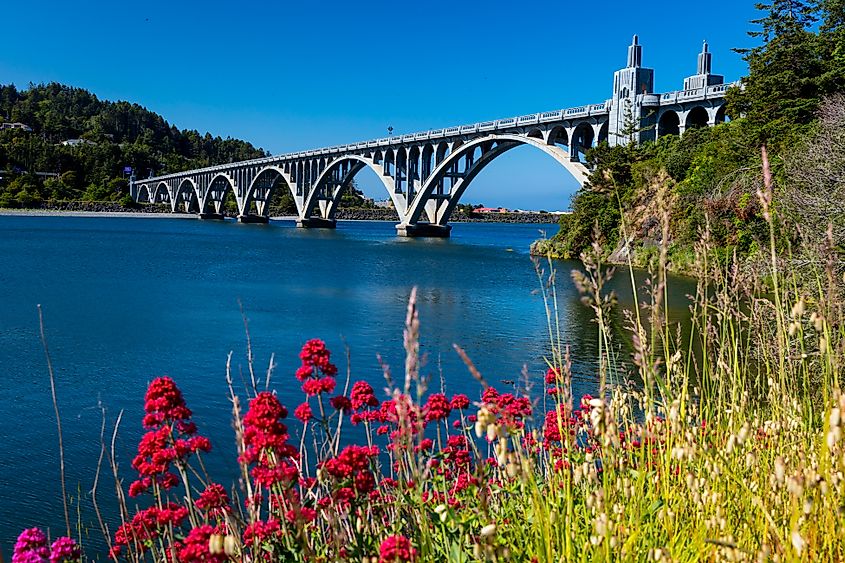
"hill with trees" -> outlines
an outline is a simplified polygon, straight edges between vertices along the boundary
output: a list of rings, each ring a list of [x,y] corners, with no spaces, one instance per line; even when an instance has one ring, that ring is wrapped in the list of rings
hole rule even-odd
[[[682,136],[666,135],[646,144],[611,147],[604,143],[588,152],[587,159],[593,170],[587,184],[572,198],[572,213],[562,218],[560,230],[551,240],[534,243],[534,253],[577,259],[596,239],[607,259],[624,262],[630,257],[636,265],[646,266],[664,243],[675,271],[689,271],[694,245],[705,239],[713,250],[712,255],[722,264],[733,258],[754,259],[767,245],[769,234],[762,195],[762,146],[767,148],[774,184],[771,207],[778,230],[777,246],[784,252],[801,251],[823,243],[845,252],[845,1],[829,0],[811,4],[793,0],[775,0],[770,4],[758,5],[764,16],[751,22],[756,28],[749,34],[762,40],[758,47],[740,51],[749,66],[749,75],[742,80],[743,87],[729,90],[727,104],[729,122],[710,128],[688,130]]]
[[[130,203],[126,168],[130,168],[139,176],[172,172],[269,155],[266,151],[240,140],[202,135],[197,130],[180,130],[159,115],[139,105],[123,101],[114,102],[101,100],[89,91],[56,83],[29,86],[21,91],[13,85],[0,85],[0,118],[7,123],[19,123],[28,127],[0,129],[0,207],[35,207],[48,200],[120,201]]]

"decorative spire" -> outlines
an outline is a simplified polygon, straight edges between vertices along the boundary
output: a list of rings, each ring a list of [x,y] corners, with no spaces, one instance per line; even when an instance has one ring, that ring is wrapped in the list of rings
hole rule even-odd
[[[627,64],[628,68],[640,67],[642,63],[642,48],[638,42],[638,35],[634,35],[632,42],[628,49],[628,60]]]
[[[712,54],[708,52],[708,45],[705,39],[703,42],[702,50],[698,57],[697,74],[702,75],[711,73],[712,59]]]

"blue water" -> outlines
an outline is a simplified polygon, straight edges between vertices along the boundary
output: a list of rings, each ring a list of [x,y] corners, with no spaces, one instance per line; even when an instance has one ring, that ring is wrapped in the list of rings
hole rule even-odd
[[[15,536],[23,528],[38,525],[60,533],[63,528],[57,438],[44,353],[38,335],[37,303],[43,307],[63,424],[68,487],[91,534],[87,541],[100,541],[90,509],[90,494],[100,448],[101,404],[111,424],[122,409],[124,414],[117,447],[125,482],[134,478],[128,460],[138,442],[145,386],[154,377],[167,373],[179,383],[202,434],[210,436],[216,449],[208,458],[213,471],[234,477],[234,447],[225,382],[226,357],[231,352],[236,383],[247,375],[245,335],[239,302],[248,318],[257,372],[263,377],[273,352],[276,364],[272,386],[292,410],[302,399],[293,376],[301,343],[312,337],[324,338],[345,373],[344,345],[350,348],[353,379],[368,379],[378,391],[385,383],[376,354],[380,354],[398,380],[403,376],[402,330],[410,287],[418,285],[423,351],[428,357],[423,372],[445,380],[448,391],[477,396],[479,388],[450,346],[460,344],[491,383],[520,379],[522,368],[539,380],[550,347],[539,279],[526,249],[542,230],[553,235],[556,225],[455,224],[451,240],[399,239],[391,223],[341,222],[336,231],[296,230],[291,221],[259,225],[172,219],[1,216],[0,221],[0,387],[5,412],[0,427],[0,548],[8,559]],[[557,276],[564,341],[572,345],[580,390],[592,390],[595,327],[567,276],[574,263],[559,262]],[[98,496],[107,514],[114,515],[114,482],[104,473]]]

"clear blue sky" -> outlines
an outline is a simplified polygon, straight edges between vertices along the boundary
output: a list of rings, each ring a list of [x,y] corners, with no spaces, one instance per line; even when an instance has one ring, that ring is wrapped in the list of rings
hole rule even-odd
[[[627,46],[636,32],[644,49],[644,65],[654,68],[657,91],[680,89],[684,77],[693,73],[703,38],[711,44],[714,71],[733,81],[745,73],[746,65],[730,48],[753,45],[745,33],[756,14],[751,0],[713,0],[709,2],[565,2],[561,0],[376,2],[321,1],[291,2],[197,2],[182,0],[142,2],[6,2],[0,36],[0,83],[59,82],[92,90],[102,99],[137,101],[180,127],[245,139],[276,154],[385,136],[390,124],[396,134],[600,102],[610,97],[613,71],[624,66]],[[464,198],[469,202],[527,208],[563,209],[577,185],[550,157],[524,146],[500,157],[478,177]],[[362,173],[360,178],[368,195],[384,198],[376,184]]]

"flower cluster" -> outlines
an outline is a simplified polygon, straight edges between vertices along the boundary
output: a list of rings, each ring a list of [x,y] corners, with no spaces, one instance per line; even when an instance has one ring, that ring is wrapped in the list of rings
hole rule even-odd
[[[250,401],[248,411],[244,417],[244,433],[243,437],[245,449],[240,459],[241,463],[256,464],[250,473],[257,484],[268,488],[275,484],[290,485],[298,480],[298,470],[292,462],[298,455],[297,450],[288,443],[288,427],[279,420],[287,417],[287,410],[273,393],[263,391]]]
[[[181,527],[188,516],[188,509],[175,503],[169,503],[161,507],[153,506],[137,511],[131,520],[126,522],[119,526],[115,533],[112,550],[110,557],[114,558],[121,554],[124,547],[129,547],[138,552],[145,552],[154,540],[158,538],[167,527]]]
[[[47,544],[47,537],[41,529],[34,527],[22,531],[18,537],[13,552],[12,563],[58,563],[74,563],[82,561],[82,552],[76,541],[69,537],[63,536],[56,539],[48,549]]]
[[[357,381],[353,385],[350,395],[351,408],[355,411],[351,416],[351,424],[358,424],[361,422],[371,422],[379,419],[379,411],[377,408],[380,404],[374,393],[373,389],[366,381]]]
[[[379,451],[377,447],[367,447],[351,445],[345,448],[335,457],[329,459],[320,465],[321,474],[332,478],[335,485],[333,495],[334,500],[342,504],[350,502],[358,496],[367,495],[375,490],[376,482],[372,467],[372,460],[378,456]]]
[[[299,355],[301,363],[295,374],[298,380],[302,382],[302,391],[309,396],[315,396],[325,393],[332,393],[336,385],[335,377],[337,373],[337,368],[330,360],[330,353],[323,341],[318,339],[311,339],[304,344]]]
[[[410,541],[406,537],[397,534],[387,538],[381,543],[379,551],[379,563],[406,563],[415,561],[417,552],[412,546]]]
[[[189,456],[200,451],[207,452],[211,449],[210,441],[205,437],[196,434],[197,430],[196,426],[190,419],[192,413],[187,407],[180,391],[170,377],[158,377],[149,385],[145,398],[145,415],[142,423],[148,430],[139,443],[138,452],[132,462],[132,467],[138,471],[140,477],[130,485],[129,495],[134,497],[146,492],[154,485],[166,490],[178,485],[179,477],[170,471],[173,465],[184,466]]]

